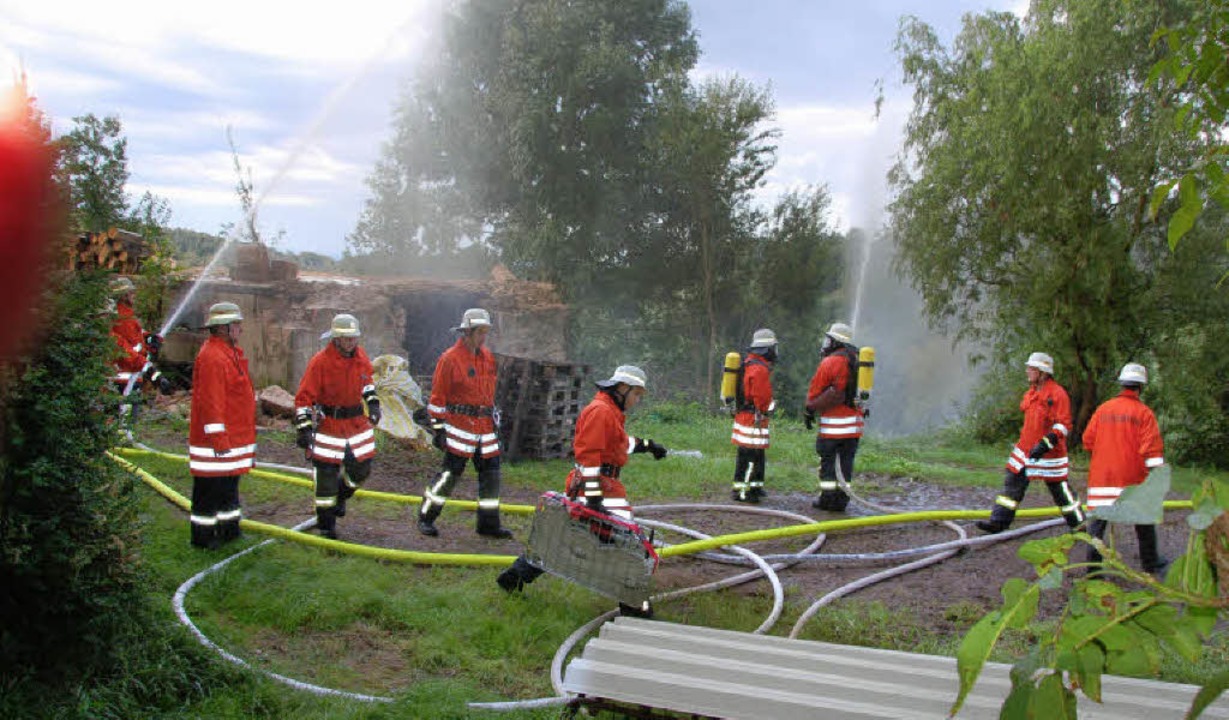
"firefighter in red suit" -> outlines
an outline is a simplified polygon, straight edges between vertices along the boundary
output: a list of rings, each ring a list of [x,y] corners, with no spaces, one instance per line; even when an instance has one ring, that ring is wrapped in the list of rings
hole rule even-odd
[[[1085,517],[1078,496],[1073,492],[1068,481],[1067,437],[1071,423],[1070,403],[1067,393],[1053,378],[1053,359],[1047,353],[1033,352],[1025,363],[1029,387],[1021,401],[1020,408],[1024,414],[1024,421],[1020,436],[1006,463],[1003,492],[996,497],[990,520],[975,523],[979,530],[991,534],[1004,531],[1009,527],[1026,492],[1030,479],[1044,482],[1070,528],[1083,524]]]
[[[826,332],[821,351],[821,360],[809,385],[804,418],[807,429],[814,427],[818,415],[818,427],[816,451],[820,457],[819,496],[811,505],[818,509],[836,512],[844,512],[849,500],[848,494],[839,486],[838,477],[848,482],[852,481],[855,457],[864,426],[864,413],[855,403],[857,377],[855,373],[858,351],[852,344],[853,334],[852,328],[844,323],[833,323]]]
[[[478,534],[500,539],[511,537],[511,532],[501,525],[499,508],[501,475],[498,430],[498,411],[494,405],[496,386],[496,364],[493,353],[484,345],[491,327],[490,313],[480,307],[464,311],[461,324],[452,329],[461,334],[457,342],[442,354],[436,365],[427,409],[436,446],[444,451],[443,469],[424,490],[422,503],[417,516],[417,529],[425,536],[437,536],[438,531],[434,524],[449,496],[455,483],[471,459],[478,476],[478,505],[476,528]]]
[[[135,287],[130,279],[120,276],[111,281],[110,288],[115,301],[115,317],[110,331],[119,349],[119,356],[115,363],[116,372],[112,379],[121,393],[136,386],[143,380],[156,385],[163,394],[171,394],[172,387],[168,379],[162,375],[153,362],[163,340],[159,335],[145,332],[134,312]]]
[[[1147,381],[1147,370],[1142,364],[1128,363],[1121,370],[1117,381],[1123,387],[1119,395],[1098,407],[1083,433],[1082,444],[1091,455],[1088,480],[1088,507],[1093,510],[1113,505],[1126,487],[1143,484],[1151,470],[1164,464],[1162,439],[1156,418],[1152,410],[1141,401],[1140,394]],[[1156,525],[1138,523],[1135,528],[1141,565],[1145,572],[1162,577],[1169,562],[1158,552]],[[1104,537],[1107,521],[1093,517],[1087,532],[1100,539]],[[1089,546],[1088,563],[1099,564],[1102,558],[1096,548]]]
[[[760,329],[755,332],[743,363],[742,377],[736,400],[736,412],[733,422],[731,442],[738,447],[731,496],[734,501],[758,503],[764,495],[763,489],[766,457],[766,451],[770,445],[769,419],[775,409],[771,380],[772,368],[777,359],[777,338],[771,329]]]
[[[317,530],[325,537],[336,539],[336,518],[346,515],[346,502],[369,476],[375,451],[374,429],[382,415],[374,384],[372,363],[363,348],[358,345],[361,332],[357,319],[351,314],[338,314],[333,318],[330,329],[321,336],[330,343],[309,361],[295,397],[297,445],[305,450],[314,467]]]
[[[194,363],[189,436],[189,465],[193,480],[191,516],[191,544],[200,547],[213,548],[240,536],[241,509],[238,491],[239,478],[253,467],[256,448],[256,409],[254,388],[250,378],[247,360],[237,342],[242,333],[243,314],[235,303],[221,302],[209,307],[206,325],[210,334],[200,350]]]
[[[656,461],[666,456],[668,450],[656,441],[629,436],[625,429],[626,416],[641,400],[647,391],[645,372],[637,366],[620,365],[609,379],[596,382],[598,390],[591,402],[581,411],[576,423],[573,442],[574,466],[566,479],[565,492],[573,501],[582,498],[589,508],[630,522],[634,520],[632,508],[628,502],[625,487],[620,478],[622,468],[627,462],[629,454],[650,452]],[[496,579],[498,583],[507,592],[517,591],[544,571],[534,566],[522,555]],[[652,615],[650,607],[630,608],[620,605],[624,612],[644,616]]]

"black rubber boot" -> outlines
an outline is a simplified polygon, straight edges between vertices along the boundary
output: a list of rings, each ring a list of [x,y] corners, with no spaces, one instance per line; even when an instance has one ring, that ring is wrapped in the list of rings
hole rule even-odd
[[[847,506],[849,501],[849,495],[839,488],[838,489],[829,491],[822,491],[817,500],[812,503],[812,507],[825,511],[836,512],[845,512]]]
[[[523,589],[524,583],[520,576],[515,570],[515,565],[507,568],[497,577],[497,584],[507,593],[519,592]]]
[[[975,527],[982,532],[986,534],[998,534],[1008,529],[1009,524],[1004,523],[993,520],[980,520],[975,523]]]
[[[217,549],[220,545],[220,541],[217,535],[216,526],[191,523],[191,544],[196,547],[210,550]]]
[[[497,539],[507,539],[512,537],[512,532],[501,526],[500,515],[497,509],[493,510],[492,509],[484,510],[481,509],[477,511],[475,531],[480,535]]]
[[[493,527],[479,527],[476,532],[480,535],[497,539],[508,539],[513,537],[513,532],[501,526],[495,526]]]
[[[425,536],[434,537],[438,536],[439,532],[431,521],[420,518],[417,522],[417,529],[419,533]]]
[[[624,616],[641,618],[646,619],[652,619],[654,613],[652,608],[650,602],[646,600],[641,603],[639,607],[619,602],[619,608],[620,614]]]
[[[1135,525],[1135,529],[1141,564],[1144,571],[1163,581],[1171,561],[1159,554],[1155,525]]]
[[[336,519],[335,508],[318,508],[316,512],[317,516],[317,529],[320,535],[325,538],[334,539],[338,538],[336,531]]]

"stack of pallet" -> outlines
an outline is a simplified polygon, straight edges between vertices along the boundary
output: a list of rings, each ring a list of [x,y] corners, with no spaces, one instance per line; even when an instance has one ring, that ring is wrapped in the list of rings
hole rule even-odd
[[[565,458],[570,457],[575,421],[592,394],[592,386],[588,383],[590,366],[535,360],[496,354],[498,373],[496,403],[502,413],[501,433],[506,457],[510,460],[521,458]]]
[[[121,274],[129,275],[139,273],[142,262],[151,254],[141,235],[132,232],[112,227],[104,232],[90,232],[77,235],[68,248],[68,268],[74,270],[83,270],[101,268],[116,270]]]

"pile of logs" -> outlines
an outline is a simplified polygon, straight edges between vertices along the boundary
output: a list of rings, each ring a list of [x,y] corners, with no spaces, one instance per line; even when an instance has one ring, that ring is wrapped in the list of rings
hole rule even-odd
[[[79,234],[68,248],[68,269],[81,270],[99,268],[113,269],[124,275],[135,274],[140,271],[141,263],[151,254],[141,235],[113,227],[104,232],[92,232]]]

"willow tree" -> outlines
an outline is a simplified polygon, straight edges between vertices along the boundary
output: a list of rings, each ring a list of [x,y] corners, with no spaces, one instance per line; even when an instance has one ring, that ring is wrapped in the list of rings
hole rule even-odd
[[[1164,263],[1165,228],[1149,220],[1149,199],[1156,184],[1190,164],[1199,151],[1199,139],[1173,132],[1173,111],[1146,82],[1160,51],[1149,42],[1156,31],[1189,15],[1189,3],[1170,0],[1036,0],[1023,20],[1008,12],[970,15],[950,48],[942,46],[932,28],[915,19],[904,19],[896,42],[906,83],[913,87],[915,105],[906,125],[904,153],[889,175],[897,195],[891,207],[891,221],[899,246],[898,267],[921,293],[932,322],[954,321],[962,336],[991,342],[1017,368],[1029,350],[1046,350],[1055,356],[1058,380],[1069,388],[1076,408],[1075,437],[1085,424],[1114,365],[1148,347],[1159,319],[1153,311],[1159,264]]]

